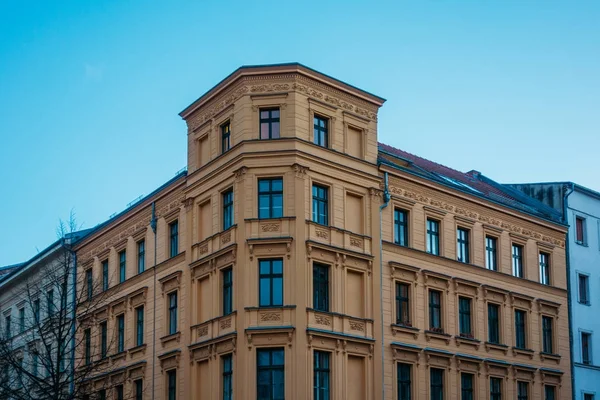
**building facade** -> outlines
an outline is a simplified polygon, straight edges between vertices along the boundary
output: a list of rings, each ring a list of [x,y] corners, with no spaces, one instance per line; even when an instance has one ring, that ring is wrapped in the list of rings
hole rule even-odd
[[[477,398],[567,399],[570,395],[570,382],[565,253],[566,228],[551,208],[528,203],[478,173],[463,174],[377,143],[377,112],[386,100],[296,63],[239,68],[180,113],[188,128],[188,174],[137,204],[84,241],[78,250],[81,274],[117,276],[121,282],[107,285],[113,295],[104,308],[80,317],[96,329],[106,323],[106,337],[115,338],[116,349],[106,352],[102,362],[114,363],[115,371],[97,378],[89,389],[119,398],[121,393],[165,399],[408,399]],[[148,268],[137,274],[141,239]],[[173,221],[177,221],[177,252],[173,252]],[[152,203],[159,217],[152,218]],[[544,274],[537,272],[544,259]],[[142,305],[143,324],[138,323]]]
[[[574,387],[574,399],[591,400],[600,398],[600,348],[598,337],[600,329],[600,306],[597,295],[600,291],[600,193],[571,182],[551,183],[518,184],[514,187],[554,208],[561,213],[563,220],[569,225],[568,242],[568,263],[569,289],[571,309],[570,313]]]

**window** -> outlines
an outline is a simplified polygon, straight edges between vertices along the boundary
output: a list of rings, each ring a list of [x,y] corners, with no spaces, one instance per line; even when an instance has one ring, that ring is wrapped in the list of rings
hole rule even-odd
[[[122,250],[124,251],[119,252],[119,283],[123,283],[126,279],[126,250]]]
[[[136,308],[136,332],[135,330],[136,336],[136,346],[140,346],[144,344],[144,306],[140,306]]]
[[[473,385],[474,379],[473,374],[465,373],[461,373],[461,400],[472,400],[474,399],[473,395],[474,391]]]
[[[328,188],[318,185],[312,185],[312,221],[322,225],[328,225]]]
[[[91,300],[93,296],[93,277],[92,270],[91,268],[86,270],[85,274],[86,278],[87,296],[87,300]]]
[[[314,393],[313,400],[330,400],[330,353],[321,351],[314,351]]]
[[[443,332],[442,326],[441,305],[441,292],[434,290],[429,290],[429,314],[430,330],[436,332]]]
[[[124,314],[120,314],[122,315],[117,316],[117,353],[120,353],[124,351],[125,339],[125,325]]]
[[[39,368],[38,364],[39,362],[39,357],[37,351],[33,351],[31,355],[32,361],[32,374],[35,378],[36,377],[38,376]]]
[[[404,246],[408,246],[408,212],[400,209],[394,209],[394,242],[399,245]]]
[[[589,297],[589,279],[588,275],[578,274],[579,297],[579,303],[583,304],[588,305],[590,304]]]
[[[590,365],[592,364],[591,341],[591,333],[582,332],[581,335],[581,342],[582,362],[583,364]]]
[[[313,263],[313,309],[321,311],[329,311],[329,266],[320,264]]]
[[[23,333],[25,330],[25,308],[23,307],[18,310],[19,320],[19,333]]]
[[[435,255],[439,255],[439,225],[440,225],[439,221],[434,220],[430,219],[427,219],[427,252]]]
[[[280,112],[279,108],[275,108],[271,109],[260,109],[260,139],[275,139],[280,137]]]
[[[11,315],[6,315],[5,318],[5,335],[7,339],[10,339],[12,335],[11,320]]]
[[[488,343],[499,344],[500,342],[500,334],[499,317],[500,307],[496,304],[488,304]]]
[[[230,133],[230,121],[227,121],[225,124],[221,125],[221,145],[222,153],[224,153],[228,151],[231,147]]]
[[[258,181],[259,209],[259,219],[274,218],[279,218],[283,216],[283,182],[282,178],[274,178],[272,179],[261,179]]]
[[[117,385],[115,388],[116,396],[116,400],[124,400],[124,389],[123,385]]]
[[[545,400],[555,400],[555,386],[547,385],[545,385],[544,388],[545,396]]]
[[[517,384],[517,391],[518,393],[517,400],[528,400],[529,385],[528,382],[518,381]]]
[[[412,376],[411,372],[412,368],[411,364],[397,363],[397,387],[398,393],[397,400],[411,400],[412,391],[411,386]]]
[[[179,254],[178,233],[178,221],[176,220],[169,224],[170,242],[170,257],[174,257]]]
[[[526,322],[526,312],[522,310],[515,310],[515,347],[523,349],[527,348],[526,347],[526,330],[525,326]]]
[[[542,320],[543,342],[543,352],[548,353],[553,353],[553,318],[546,316],[542,316]]]
[[[223,390],[223,400],[232,400],[233,396],[232,378],[233,372],[232,357],[231,353],[226,355],[222,356],[222,364],[223,368],[222,372]]]
[[[494,237],[486,236],[486,265],[487,269],[491,270],[496,271],[498,270],[497,257],[497,239]]]
[[[259,306],[283,306],[283,259],[268,259],[259,261]]]
[[[85,348],[84,352],[85,364],[88,365],[91,363],[91,330],[92,329],[88,328],[84,330],[84,342]]]
[[[107,355],[107,323],[108,322],[104,321],[100,323],[101,338],[100,349],[100,355],[103,360]]]
[[[232,313],[232,298],[233,294],[232,289],[232,267],[222,270],[223,288],[223,305],[222,303],[223,311],[223,315],[228,315]]]
[[[272,349],[257,349],[257,400],[283,400],[285,397],[284,360],[284,348],[274,348]]]
[[[106,398],[106,391],[105,389],[101,389],[98,393],[99,400],[106,400],[107,396]]]
[[[412,326],[410,319],[410,302],[409,298],[410,290],[410,285],[405,283],[396,282],[396,324],[408,326]]]
[[[322,147],[328,147],[328,119],[315,115],[314,118],[314,143]]]
[[[143,381],[142,379],[138,379],[134,381],[135,391],[135,400],[142,400],[143,398]]]
[[[472,326],[471,319],[471,298],[459,297],[459,330],[460,336],[469,338],[473,338]]]
[[[223,230],[229,229],[233,224],[233,190],[230,189],[222,194],[223,210]]]
[[[581,217],[576,217],[576,243],[582,245],[586,244],[585,243],[585,219]]]
[[[176,333],[178,329],[177,320],[177,291],[168,294],[168,334],[171,335]]]
[[[523,247],[519,245],[513,244],[512,247],[512,266],[513,276],[523,278]]]
[[[104,291],[108,290],[109,284],[109,274],[108,269],[109,265],[108,264],[108,260],[106,260],[102,262],[102,278],[103,276],[102,283],[102,290]]]
[[[594,394],[585,393],[584,396],[584,400],[594,400]]]
[[[40,301],[39,299],[35,299],[33,302],[33,314],[35,323],[39,323],[40,319]]]
[[[550,255],[546,253],[540,252],[539,254],[540,276],[540,283],[544,284],[545,285],[550,285]]]
[[[464,263],[469,263],[469,230],[462,228],[457,228],[457,260]]]
[[[502,380],[501,378],[491,377],[490,380],[490,400],[502,400]]]
[[[54,313],[54,293],[53,289],[49,289],[51,290],[48,290],[46,295],[47,301],[47,314],[48,316],[52,316]]]
[[[167,372],[167,384],[168,400],[176,400],[177,396],[176,390],[177,382],[176,370],[172,369]]]
[[[444,370],[440,369],[432,368],[430,370],[430,391],[431,395],[430,400],[443,400],[444,396]]]
[[[145,268],[145,240],[142,240],[137,243],[138,256],[137,259],[138,274],[144,272]]]

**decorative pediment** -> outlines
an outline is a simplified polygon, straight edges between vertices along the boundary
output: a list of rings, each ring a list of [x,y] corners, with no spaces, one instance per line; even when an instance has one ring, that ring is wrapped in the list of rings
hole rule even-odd
[[[180,288],[181,282],[182,271],[180,270],[172,273],[166,276],[159,279],[160,284],[161,282],[161,287],[163,294],[176,290]]]
[[[181,350],[173,350],[158,356],[159,361],[161,369],[161,374],[168,370],[174,369],[179,367],[179,364],[181,356]]]

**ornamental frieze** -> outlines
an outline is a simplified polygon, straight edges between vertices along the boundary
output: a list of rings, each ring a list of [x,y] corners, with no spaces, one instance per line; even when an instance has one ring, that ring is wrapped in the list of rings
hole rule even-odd
[[[440,208],[450,211],[454,211],[456,214],[479,220],[481,222],[500,227],[512,233],[517,233],[535,240],[540,240],[562,248],[564,248],[565,244],[564,240],[559,239],[542,234],[526,228],[522,228],[516,225],[487,215],[483,215],[468,209],[437,200],[431,199],[419,193],[394,186],[390,186],[389,191],[394,194],[402,196],[409,199],[433,205]]]

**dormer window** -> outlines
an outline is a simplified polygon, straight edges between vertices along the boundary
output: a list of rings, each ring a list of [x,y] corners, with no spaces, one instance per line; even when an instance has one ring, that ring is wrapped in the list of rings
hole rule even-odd
[[[275,139],[280,137],[280,112],[279,108],[273,108],[269,109],[260,109],[260,139]]]
[[[314,143],[319,146],[327,148],[328,146],[328,119],[317,115],[314,115]]]

